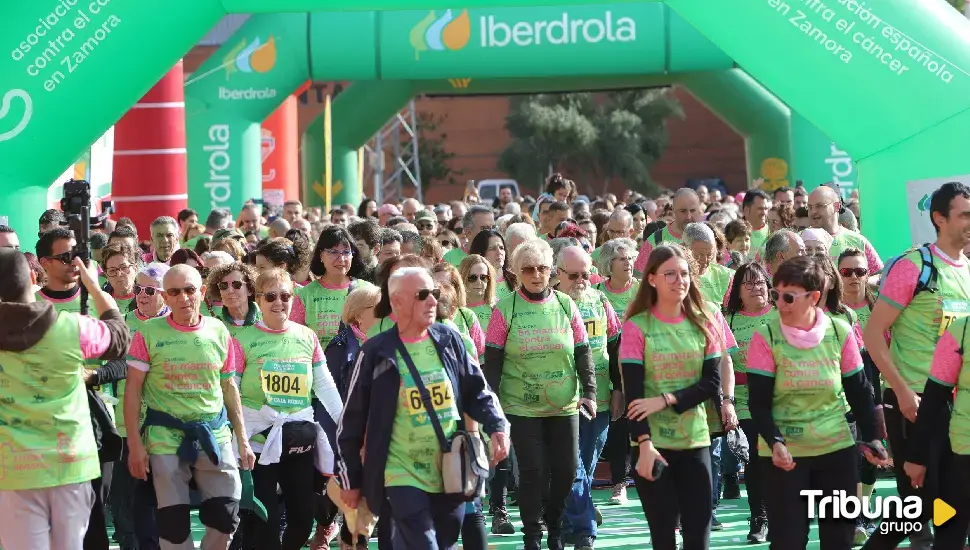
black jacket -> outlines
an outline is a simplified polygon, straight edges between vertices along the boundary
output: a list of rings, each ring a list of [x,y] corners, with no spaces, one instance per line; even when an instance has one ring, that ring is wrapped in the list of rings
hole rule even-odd
[[[351,376],[348,396],[338,428],[339,466],[340,485],[345,489],[360,489],[369,506],[378,507],[383,498],[386,461],[396,412],[398,407],[401,380],[397,363],[397,350],[401,340],[397,329],[382,332],[367,341],[362,348]],[[488,386],[476,359],[468,355],[461,337],[458,332],[442,324],[434,324],[429,329],[430,337],[453,387],[458,410],[480,423],[486,433],[508,432],[508,424],[497,398]],[[361,459],[361,451],[366,448],[366,459]]]

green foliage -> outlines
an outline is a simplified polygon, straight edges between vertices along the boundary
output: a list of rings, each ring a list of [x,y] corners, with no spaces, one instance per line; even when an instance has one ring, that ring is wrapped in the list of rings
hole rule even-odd
[[[451,168],[450,163],[457,155],[446,148],[447,134],[440,131],[440,127],[447,119],[447,115],[435,115],[425,112],[417,113],[418,149],[421,177],[422,190],[426,191],[430,185],[443,183],[452,184],[457,183],[457,178],[463,175],[464,171]]]
[[[513,98],[510,114],[506,117],[506,126],[513,139],[499,159],[499,168],[527,186],[541,179],[551,167],[565,172],[578,182],[582,192],[604,193],[610,179],[619,178],[630,188],[653,195],[659,189],[650,178],[649,169],[662,154],[669,140],[664,121],[671,116],[684,117],[682,109],[668,89],[646,89],[603,93],[545,94]]]
[[[958,10],[962,13],[965,13],[966,4],[966,0],[947,0],[949,4]]]

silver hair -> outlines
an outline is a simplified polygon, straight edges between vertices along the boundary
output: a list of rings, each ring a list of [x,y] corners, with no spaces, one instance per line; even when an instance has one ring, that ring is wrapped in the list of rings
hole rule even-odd
[[[635,253],[639,252],[635,240],[627,238],[616,238],[608,241],[601,246],[599,255],[597,259],[596,266],[601,276],[608,279],[612,277],[612,261],[618,257],[623,250],[629,250]]]
[[[488,213],[492,213],[492,208],[482,205],[473,205],[467,210],[462,219],[463,236],[466,238],[472,238],[475,236],[470,234],[474,224],[474,216],[478,214]]]
[[[509,241],[514,237],[516,237],[523,241],[534,238],[536,238],[536,230],[531,224],[523,222],[519,222],[508,225],[504,237],[507,243]]]
[[[169,216],[160,216],[153,221],[150,226],[152,230],[156,227],[163,225],[170,225],[174,227],[177,233],[179,227],[177,221],[173,217]]]
[[[571,254],[575,254],[581,258],[585,258],[590,261],[590,265],[592,265],[592,261],[589,254],[580,246],[576,245],[572,245],[561,248],[555,256],[556,260],[556,265],[557,269],[561,269],[567,256]]]
[[[521,214],[521,206],[517,203],[511,202],[506,205],[504,210],[505,214],[516,215]]]
[[[559,253],[565,248],[572,246],[579,246],[580,242],[576,239],[572,237],[561,237],[553,239],[549,242],[554,258],[558,257]]]
[[[702,223],[688,223],[684,229],[682,239],[684,245],[690,247],[693,242],[699,242],[715,244],[717,242],[714,234],[710,227]]]
[[[553,250],[550,244],[541,239],[531,239],[524,242],[516,248],[512,255],[511,264],[514,272],[519,273],[526,262],[531,260],[545,266],[552,267],[554,255]]]
[[[677,189],[673,195],[672,200],[675,200],[682,197],[687,196],[699,199],[699,198],[695,190],[690,188],[684,187]]]
[[[799,236],[794,232],[786,229],[782,229],[777,231],[770,237],[766,240],[765,245],[764,261],[768,266],[774,261],[779,254],[783,254],[789,252],[791,245],[791,238]]]
[[[426,268],[420,267],[402,267],[392,273],[388,280],[388,286],[389,292],[392,296],[398,291],[404,279],[410,276],[422,274],[430,278],[431,276]]]
[[[205,262],[211,259],[215,259],[219,261],[219,265],[229,264],[234,262],[233,257],[229,253],[222,251],[206,251],[201,254],[200,258]]]
[[[624,209],[621,208],[614,210],[610,217],[610,221],[614,221],[614,220],[632,224],[633,220],[632,214]]]
[[[139,272],[138,275],[143,275],[149,278],[154,282],[161,287],[165,274],[169,271],[170,266],[163,263],[155,262],[144,266]]]
[[[857,220],[854,213],[846,207],[838,216],[838,224],[854,232],[858,232],[858,225]]]

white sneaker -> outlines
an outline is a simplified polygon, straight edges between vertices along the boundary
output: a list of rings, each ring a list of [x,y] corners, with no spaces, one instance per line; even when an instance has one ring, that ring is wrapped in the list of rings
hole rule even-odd
[[[627,504],[627,487],[625,483],[614,485],[612,491],[612,495],[608,503],[610,505],[623,505]]]

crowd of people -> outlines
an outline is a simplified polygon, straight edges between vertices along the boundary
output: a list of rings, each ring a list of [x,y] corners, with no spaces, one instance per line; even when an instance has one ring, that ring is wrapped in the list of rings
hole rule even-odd
[[[276,208],[249,202],[236,215],[223,209],[158,216],[143,235],[129,219],[109,220],[92,232],[90,265],[78,258],[76,240],[57,209],[42,214],[35,253],[20,251],[18,235],[35,229],[0,226],[0,529],[4,550],[108,550],[112,537],[122,550],[193,549],[192,512],[197,510],[204,550],[360,548],[486,550],[488,534],[521,535],[526,550],[593,549],[603,517],[591,492],[599,461],[609,464],[612,506],[626,504],[632,481],[655,549],[709,549],[720,499],[738,499],[744,486],[750,511],[748,541],[779,550],[807,548],[811,524],[806,489],[871,499],[879,468],[892,470],[899,494],[924,499],[917,527],[879,529],[866,517],[817,519],[821,549],[891,549],[908,537],[912,548],[962,549],[970,522],[970,437],[970,377],[962,376],[970,299],[970,188],[947,182],[931,197],[930,212],[938,239],[884,261],[861,232],[858,196],[845,200],[836,187],[752,190],[731,197],[699,185],[649,198],[633,192],[587,199],[566,176],[553,174],[539,198],[517,197],[504,187],[491,205],[471,193],[462,201],[425,205],[414,199],[379,205],[371,199],[323,212],[292,200]],[[488,447],[487,492],[455,492],[442,461],[471,437]],[[931,530],[932,500],[938,496],[957,508],[956,519]]]

